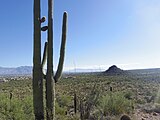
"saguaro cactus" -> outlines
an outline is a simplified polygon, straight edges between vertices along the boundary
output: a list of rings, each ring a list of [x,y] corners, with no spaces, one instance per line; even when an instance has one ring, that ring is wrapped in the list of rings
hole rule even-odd
[[[48,52],[47,67],[46,82],[46,108],[47,120],[53,120],[54,112],[55,111],[54,108],[54,95],[55,97],[54,93],[55,91],[54,89],[55,85],[54,87],[53,72],[53,25],[52,10],[52,0],[48,0]]]
[[[54,105],[55,99],[55,83],[60,79],[62,72],[64,60],[65,50],[66,39],[67,25],[67,12],[64,12],[63,17],[62,34],[62,38],[60,52],[60,56],[59,61],[58,68],[55,75],[54,76],[53,69],[53,16],[52,14],[53,10],[52,5],[53,7],[53,0],[48,0],[48,26],[45,26],[41,28],[41,23],[45,21],[47,19],[44,17],[43,16],[41,20],[40,17],[40,0],[34,0],[34,55],[33,59],[34,63],[33,70],[33,91],[34,107],[35,119],[39,120],[44,119],[44,115],[43,98],[43,83],[42,79],[46,79],[46,116],[47,120],[53,120],[55,115],[55,103]],[[44,52],[42,62],[41,61],[41,31],[45,31],[48,30],[48,42],[45,43]],[[46,61],[47,59],[47,71],[46,75],[42,72],[42,68],[43,68]]]
[[[67,14],[68,13],[64,12],[63,17],[62,36],[62,39],[61,46],[59,62],[57,71],[54,77],[53,68],[53,26],[52,9],[53,9],[52,6],[53,2],[52,0],[48,0],[48,52],[47,67],[46,84],[46,105],[47,109],[46,111],[47,115],[47,119],[50,120],[54,119],[55,113],[55,83],[57,82],[61,75],[64,61],[65,46],[66,42],[66,38],[67,24]]]
[[[40,20],[40,0],[34,0],[34,44],[33,61],[33,100],[34,110],[35,118],[36,120],[40,120],[44,119],[44,115],[43,98],[43,88],[42,73],[41,56],[41,24],[39,20]]]

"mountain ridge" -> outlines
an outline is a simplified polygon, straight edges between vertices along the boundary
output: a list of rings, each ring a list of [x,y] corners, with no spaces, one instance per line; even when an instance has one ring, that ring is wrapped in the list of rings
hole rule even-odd
[[[0,75],[23,75],[32,74],[32,68],[34,67],[30,66],[26,66],[12,67],[1,67],[0,65]]]
[[[4,67],[0,66],[0,75],[31,75],[32,73],[32,71],[33,67],[31,66],[27,66],[11,67]],[[117,69],[118,67],[116,68],[116,72],[118,70],[119,72],[119,70],[123,73],[124,71],[127,72],[138,74],[151,74],[153,73],[160,74],[160,68],[153,68],[139,69],[123,70],[119,68],[120,69]],[[73,69],[65,71],[64,69],[64,73],[81,73],[85,72],[83,73],[87,72],[89,73],[96,72],[100,72],[104,71],[103,73],[107,71],[106,69],[106,71],[103,69],[99,70],[101,69],[80,69],[76,68],[78,69]],[[113,67],[112,65],[111,67]]]

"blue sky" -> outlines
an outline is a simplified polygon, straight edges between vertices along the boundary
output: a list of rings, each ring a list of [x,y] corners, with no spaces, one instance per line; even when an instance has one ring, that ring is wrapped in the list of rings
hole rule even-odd
[[[115,64],[123,69],[132,69],[160,67],[160,0],[55,0],[54,3],[54,67],[56,68],[58,62],[59,54],[59,50],[61,39],[61,31],[62,17],[63,11],[68,11],[68,30],[66,51],[65,66],[65,70],[75,68],[96,68],[107,69],[111,65]],[[7,67],[14,67],[28,65],[32,65],[33,59],[33,0],[2,0],[0,6],[0,13],[1,17],[0,26],[1,27],[0,32],[0,66]],[[47,0],[41,0],[41,7],[42,15],[47,16]],[[42,35],[42,49],[43,51],[43,46],[46,39],[46,31]],[[47,22],[43,24],[44,26]]]

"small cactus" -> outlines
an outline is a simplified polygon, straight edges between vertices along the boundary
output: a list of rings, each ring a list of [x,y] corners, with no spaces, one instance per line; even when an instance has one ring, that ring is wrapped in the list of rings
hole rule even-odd
[[[75,115],[77,112],[77,96],[75,91],[74,93],[74,109]]]
[[[13,95],[11,91],[10,93],[10,95],[9,99],[11,100]]]
[[[112,86],[110,86],[110,90],[112,93],[113,89]]]

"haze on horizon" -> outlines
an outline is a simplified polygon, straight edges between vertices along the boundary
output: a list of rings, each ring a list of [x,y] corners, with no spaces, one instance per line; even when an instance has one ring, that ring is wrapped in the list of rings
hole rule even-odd
[[[61,35],[62,17],[63,11],[68,11],[68,30],[66,51],[65,60],[65,64],[64,69],[67,70],[73,68],[98,69],[96,68],[106,69],[112,65],[116,65],[123,69],[130,69],[153,68],[160,68],[160,6],[160,0],[103,0],[99,1],[95,0],[73,0],[69,1],[63,0],[55,0],[54,3],[54,67],[57,67],[57,62],[59,58],[59,50],[61,39]],[[0,62],[0,66],[9,67],[26,66],[31,66],[33,61],[33,0],[27,0],[23,1],[19,0],[14,1],[5,1],[1,2],[0,7],[1,20],[0,39],[1,42],[0,47],[0,54],[1,58]],[[46,0],[41,2],[42,10],[42,16],[47,16],[47,4]],[[45,31],[42,35],[42,51],[43,49],[44,43],[46,40],[46,34]],[[44,26],[47,22],[43,24]]]

